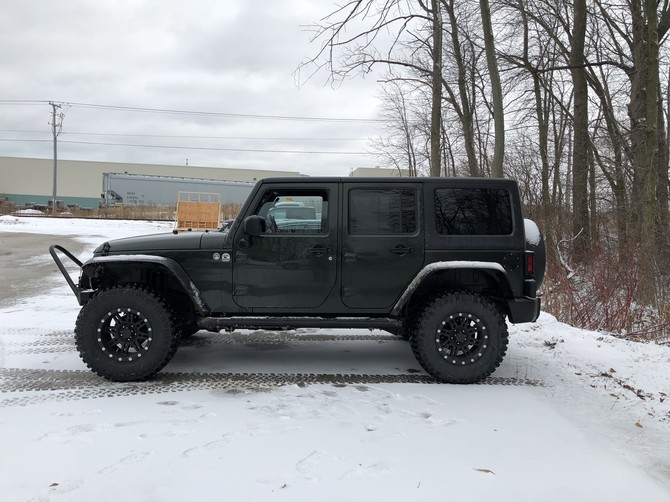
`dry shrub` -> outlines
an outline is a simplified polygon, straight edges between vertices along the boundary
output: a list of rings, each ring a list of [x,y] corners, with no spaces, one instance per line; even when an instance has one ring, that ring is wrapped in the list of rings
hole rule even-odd
[[[231,203],[224,203],[221,208],[222,220],[224,221],[230,219],[234,219],[239,212],[241,208],[241,204]]]
[[[98,217],[103,218],[118,219],[165,220],[169,221],[175,219],[176,205],[169,205],[149,204],[147,205],[122,205],[111,207],[101,207],[98,211]]]
[[[110,207],[106,208],[102,206],[97,212],[97,217],[103,218],[157,220],[174,221],[176,217],[176,205],[161,205],[153,204],[151,205],[141,205],[133,206],[129,205]],[[241,204],[230,203],[222,204],[221,211],[221,221],[235,218],[241,208]]]
[[[9,214],[15,210],[16,210],[16,206],[13,202],[8,200],[6,196],[0,196],[0,215],[4,215]]]
[[[635,251],[626,256],[620,256],[601,242],[591,252],[592,259],[587,263],[572,267],[567,261],[565,252],[551,253],[547,265],[546,279],[543,288],[543,309],[561,321],[577,327],[592,330],[609,332],[619,336],[665,343],[670,342],[670,302],[663,300],[652,306],[642,305],[635,301],[639,280],[639,265]],[[658,297],[663,299],[667,296],[660,291]]]

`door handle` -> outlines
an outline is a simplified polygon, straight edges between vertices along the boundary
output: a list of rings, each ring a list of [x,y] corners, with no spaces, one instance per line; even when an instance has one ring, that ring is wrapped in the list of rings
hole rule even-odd
[[[390,252],[397,255],[402,256],[409,253],[413,253],[414,252],[414,248],[412,247],[408,247],[400,245],[399,245],[389,250],[391,251]]]
[[[326,253],[331,253],[333,249],[332,247],[316,246],[315,247],[309,248],[308,247],[307,252],[312,254],[316,256],[321,256]]]
[[[349,252],[345,252],[344,255],[344,262],[346,263],[350,263],[358,261],[358,254]]]

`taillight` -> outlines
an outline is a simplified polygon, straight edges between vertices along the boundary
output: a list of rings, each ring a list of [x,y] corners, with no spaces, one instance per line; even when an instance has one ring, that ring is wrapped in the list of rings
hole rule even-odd
[[[526,258],[526,270],[527,274],[532,275],[534,275],[535,271],[535,257],[533,253],[527,253]]]

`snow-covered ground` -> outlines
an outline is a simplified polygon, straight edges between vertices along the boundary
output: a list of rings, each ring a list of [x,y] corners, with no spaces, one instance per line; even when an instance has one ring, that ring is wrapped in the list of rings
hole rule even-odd
[[[621,340],[607,335],[575,329],[543,313],[537,324],[512,326],[508,354],[489,385],[462,386],[395,382],[407,375],[422,375],[407,343],[380,332],[327,330],[285,333],[199,334],[183,346],[155,381],[133,384],[111,384],[88,372],[75,351],[71,333],[79,306],[54,265],[43,295],[20,298],[0,312],[0,496],[3,501],[81,501],[358,500],[639,501],[670,501],[670,348]],[[86,244],[85,258],[98,243],[110,238],[171,230],[171,224],[0,216],[0,236],[14,232],[73,237]],[[337,374],[357,375],[356,383],[315,383]],[[50,258],[45,248],[36,257],[17,257],[17,268]],[[261,374],[275,374],[286,380],[286,385],[267,384]]]

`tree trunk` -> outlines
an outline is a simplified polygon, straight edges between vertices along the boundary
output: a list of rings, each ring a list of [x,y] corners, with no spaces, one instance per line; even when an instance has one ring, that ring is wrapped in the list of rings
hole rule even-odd
[[[495,52],[494,39],[492,28],[490,8],[488,0],[480,0],[480,6],[484,39],[488,70],[491,82],[493,109],[495,142],[494,145],[494,154],[491,169],[491,173],[492,177],[503,177],[503,171],[505,140],[504,114],[502,89]]]
[[[442,82],[442,19],[440,5],[440,0],[432,0],[431,4],[433,20],[432,33],[433,47],[432,90],[431,121],[430,144],[431,157],[430,162],[430,175],[438,178],[441,174],[441,150],[440,146],[441,132],[441,124]]]
[[[588,198],[588,152],[590,145],[588,130],[588,91],[586,75],[584,52],[587,13],[586,8],[586,0],[575,0],[574,7],[574,24],[570,57],[571,72],[574,91],[574,139],[572,156],[573,160],[573,222],[572,229],[575,236],[580,235],[575,241],[574,256],[576,260],[581,261],[587,257],[591,239],[590,232]]]
[[[641,246],[640,281],[638,292],[638,300],[646,304],[654,304],[656,299],[656,283],[658,247],[659,215],[659,205],[657,189],[658,183],[659,146],[658,123],[658,90],[659,84],[658,21],[655,0],[645,0],[646,31],[644,30],[644,39],[639,41],[642,46],[638,53],[643,57],[643,61],[636,61],[636,69],[647,69],[644,74],[638,76],[644,88],[638,104],[643,106],[643,122],[637,124],[643,144],[642,151],[637,155],[641,163],[638,167],[641,171],[640,181],[641,213],[642,219],[640,241]]]
[[[459,26],[455,11],[454,0],[447,0],[445,4],[447,8],[450,24],[450,28],[455,62],[457,66],[458,76],[458,84],[460,103],[460,112],[459,117],[461,121],[468,165],[469,175],[475,177],[480,175],[474,143],[475,136],[474,131],[474,113],[468,97],[467,80],[467,72],[461,48],[461,44],[459,36]]]
[[[657,230],[657,241],[659,245],[659,255],[665,268],[670,260],[670,250],[668,249],[666,237],[668,233],[668,227],[670,219],[670,214],[668,204],[668,190],[669,186],[668,173],[669,166],[667,136],[662,94],[660,86],[660,70],[659,73],[659,85],[657,91],[657,116],[658,124],[657,128],[658,142],[658,160],[657,169],[658,179],[657,183],[658,217],[659,227]]]

